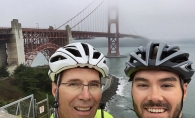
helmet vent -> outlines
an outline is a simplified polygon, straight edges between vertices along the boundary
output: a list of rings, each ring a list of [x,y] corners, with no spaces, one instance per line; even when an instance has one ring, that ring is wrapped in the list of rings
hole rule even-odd
[[[177,52],[178,51],[172,50],[169,51],[163,54],[167,55],[165,56],[167,57]]]
[[[65,49],[68,51],[76,57],[81,57],[81,55],[79,51],[78,50],[72,49],[68,48],[70,49]]]
[[[154,45],[153,49],[151,49],[150,58],[151,59],[156,59],[157,54],[159,46],[160,45]]]
[[[143,55],[139,53],[138,56],[141,58],[143,58]]]
[[[136,54],[142,59],[145,61],[146,60],[146,56],[145,52],[137,52]],[[133,60],[132,62],[134,62]],[[135,60],[135,59],[134,58],[134,60]],[[137,61],[136,60],[136,62],[137,62]]]
[[[94,52],[93,57],[93,59],[98,59],[100,56],[101,55],[100,52]]]
[[[169,47],[169,46],[166,46],[165,49],[163,50],[163,53],[161,54],[161,58],[160,59],[163,60],[164,58],[169,57],[171,55],[177,52],[178,50],[177,48]],[[176,61],[178,58],[176,58]],[[174,62],[176,62],[174,61]],[[170,48],[171,48],[171,49]],[[169,49],[170,49],[170,50]],[[171,60],[170,61],[171,61]]]
[[[76,48],[75,46],[74,46],[66,46],[63,48],[73,48],[71,47]]]
[[[181,63],[188,60],[187,56],[183,56],[185,55],[181,56],[181,55],[175,57],[169,60],[172,62],[177,63]]]
[[[66,59],[66,58],[60,55],[56,56],[50,59],[50,62],[55,62],[59,60],[63,60]]]
[[[137,60],[133,60],[133,63],[137,63]]]
[[[89,55],[89,49],[87,44],[85,44],[81,43],[85,52],[86,55]]]
[[[187,68],[188,70],[192,70],[192,66],[190,65],[188,65]]]
[[[129,62],[132,63],[136,63],[138,61],[134,58],[130,58]]]

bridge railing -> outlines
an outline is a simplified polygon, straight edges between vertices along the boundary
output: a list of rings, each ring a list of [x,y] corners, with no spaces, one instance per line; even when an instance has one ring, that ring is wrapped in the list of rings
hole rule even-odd
[[[49,109],[49,103],[48,94],[45,100],[44,98],[42,101],[36,102],[36,99],[34,99],[34,95],[33,94],[26,97],[11,103],[4,106],[0,107],[0,118],[50,118],[51,114],[52,112],[53,114],[53,109]]]
[[[2,107],[0,107],[0,116],[4,117],[2,118],[7,117],[5,118],[9,117],[16,118],[14,117],[19,118],[35,118],[34,105],[34,98],[33,94],[31,95],[30,95],[21,99],[11,103]],[[5,112],[2,112],[3,111]]]

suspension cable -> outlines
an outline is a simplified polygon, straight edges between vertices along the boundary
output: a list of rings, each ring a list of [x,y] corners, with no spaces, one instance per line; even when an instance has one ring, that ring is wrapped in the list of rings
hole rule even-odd
[[[105,0],[103,0],[96,8],[83,19],[75,25],[72,27],[70,28],[72,29],[79,24],[89,16],[102,4]]]
[[[72,18],[57,28],[56,29],[56,30],[62,27],[63,26],[76,17],[80,14],[82,13],[80,12],[82,12],[90,6],[95,0],[93,0],[89,5],[76,15]]]

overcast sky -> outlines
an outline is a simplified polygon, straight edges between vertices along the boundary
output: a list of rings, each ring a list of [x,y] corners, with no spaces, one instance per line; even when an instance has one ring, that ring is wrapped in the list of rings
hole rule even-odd
[[[152,39],[195,39],[195,0],[119,0],[120,27],[125,27],[125,29],[134,34],[136,34]],[[23,28],[29,27],[36,28],[38,22],[40,28],[47,28],[50,26],[58,27],[74,16],[82,10],[89,4],[94,0],[0,0],[0,27],[11,27],[11,23],[10,23],[12,19],[18,19],[21,24]]]

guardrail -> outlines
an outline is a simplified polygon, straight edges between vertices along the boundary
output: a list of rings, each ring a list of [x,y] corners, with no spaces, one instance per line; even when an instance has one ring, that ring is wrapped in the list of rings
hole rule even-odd
[[[4,106],[0,107],[0,118],[50,118],[51,112],[52,114],[52,109],[49,109],[49,101],[48,96],[47,94],[46,99],[41,100],[43,101],[36,102],[36,99],[34,99],[34,95],[33,94],[28,96],[11,103]]]
[[[34,107],[34,98],[33,94],[31,95],[30,95],[21,99],[11,103],[4,106],[0,107],[0,111],[5,111],[4,114],[6,117],[12,115],[13,117],[16,116],[20,118],[35,118]]]

